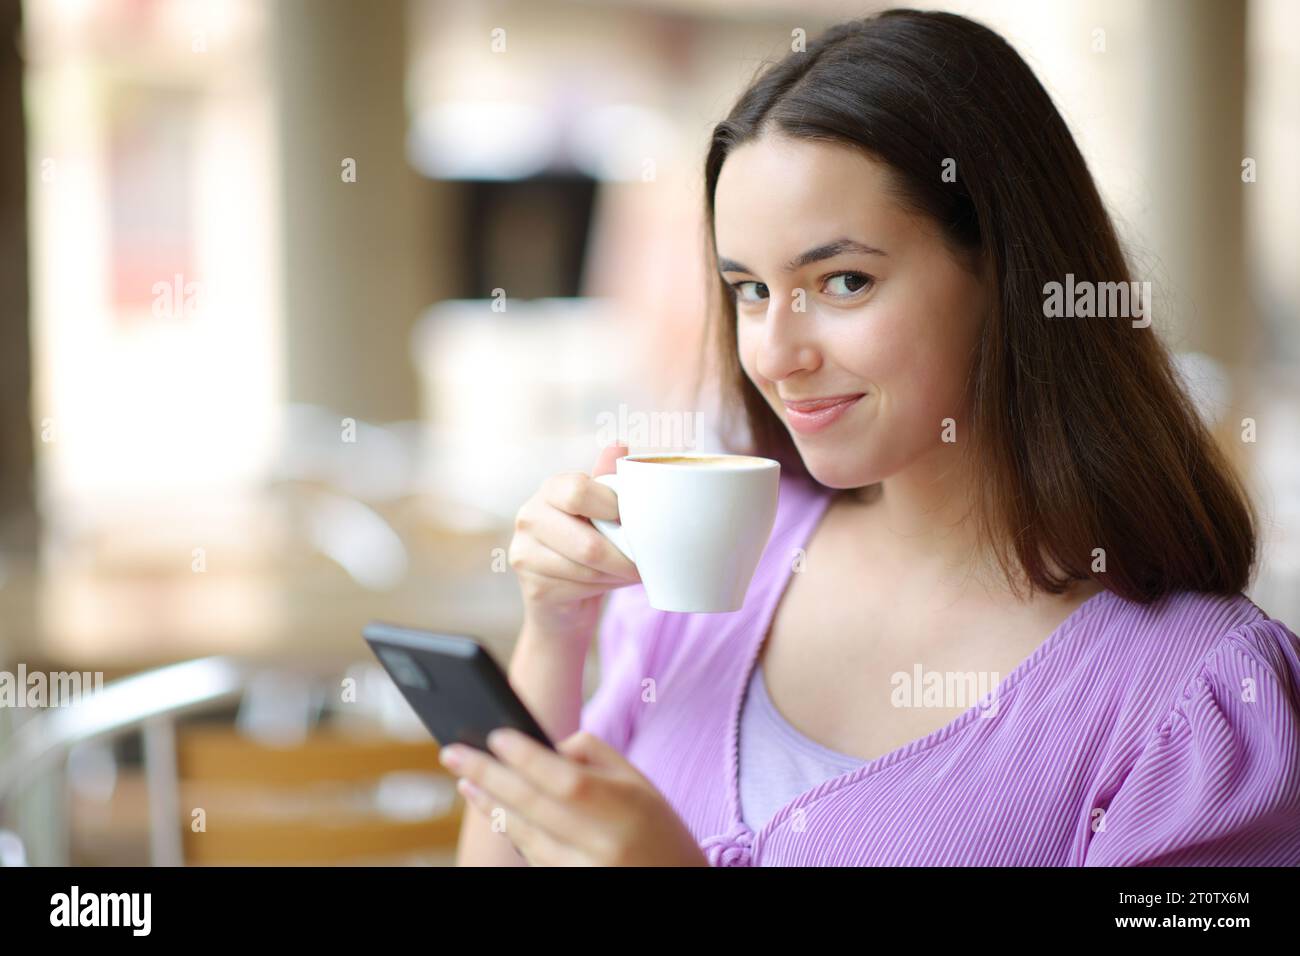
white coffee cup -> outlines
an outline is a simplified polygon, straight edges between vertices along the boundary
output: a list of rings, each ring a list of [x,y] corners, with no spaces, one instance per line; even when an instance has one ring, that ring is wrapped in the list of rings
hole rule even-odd
[[[591,519],[596,528],[636,565],[651,607],[663,611],[709,613],[732,612],[742,608],[747,590],[774,525],[778,502],[780,465],[772,459],[741,455],[698,453],[671,453],[619,457],[615,473],[595,478],[615,491],[618,498],[619,522]]]

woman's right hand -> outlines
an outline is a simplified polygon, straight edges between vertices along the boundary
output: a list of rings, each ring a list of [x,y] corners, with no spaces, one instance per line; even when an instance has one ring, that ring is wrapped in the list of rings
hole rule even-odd
[[[603,449],[591,476],[577,471],[552,475],[518,511],[507,559],[519,578],[524,605],[524,626],[541,634],[588,640],[596,628],[602,597],[607,591],[641,581],[636,566],[590,523],[589,518],[618,520],[617,498],[613,490],[594,480],[595,476],[615,472],[614,461],[628,452],[627,446],[614,444]]]

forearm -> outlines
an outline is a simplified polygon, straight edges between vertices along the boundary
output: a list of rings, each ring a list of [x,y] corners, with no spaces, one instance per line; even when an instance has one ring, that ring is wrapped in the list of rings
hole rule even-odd
[[[553,741],[561,740],[578,731],[581,717],[583,668],[590,641],[539,634],[525,625],[516,644],[507,674],[512,688]],[[503,832],[493,830],[491,817],[466,803],[459,839],[457,861],[460,866],[527,866]]]

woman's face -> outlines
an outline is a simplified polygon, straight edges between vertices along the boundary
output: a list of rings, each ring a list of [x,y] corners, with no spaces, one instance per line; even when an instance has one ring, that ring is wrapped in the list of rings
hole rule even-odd
[[[887,168],[850,147],[770,135],[733,150],[723,165],[715,192],[715,241],[723,278],[736,292],[737,343],[742,368],[789,430],[813,478],[831,488],[856,488],[885,480],[940,447],[959,447],[967,437],[964,387],[980,325],[982,290],[978,279],[959,264],[940,237],[937,226],[902,209],[886,192]],[[829,424],[788,409],[785,402],[862,395]],[[956,444],[943,444],[947,418],[954,419]],[[857,243],[838,250],[830,246],[839,239]]]

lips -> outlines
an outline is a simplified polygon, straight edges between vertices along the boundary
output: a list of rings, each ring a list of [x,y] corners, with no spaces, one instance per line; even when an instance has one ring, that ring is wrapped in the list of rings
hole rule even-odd
[[[787,409],[802,412],[809,412],[818,411],[862,397],[864,393],[847,393],[842,395],[796,401],[782,400]]]
[[[786,407],[786,419],[792,429],[802,434],[812,434],[829,428],[860,401],[865,392],[846,395],[825,397],[784,403]]]

